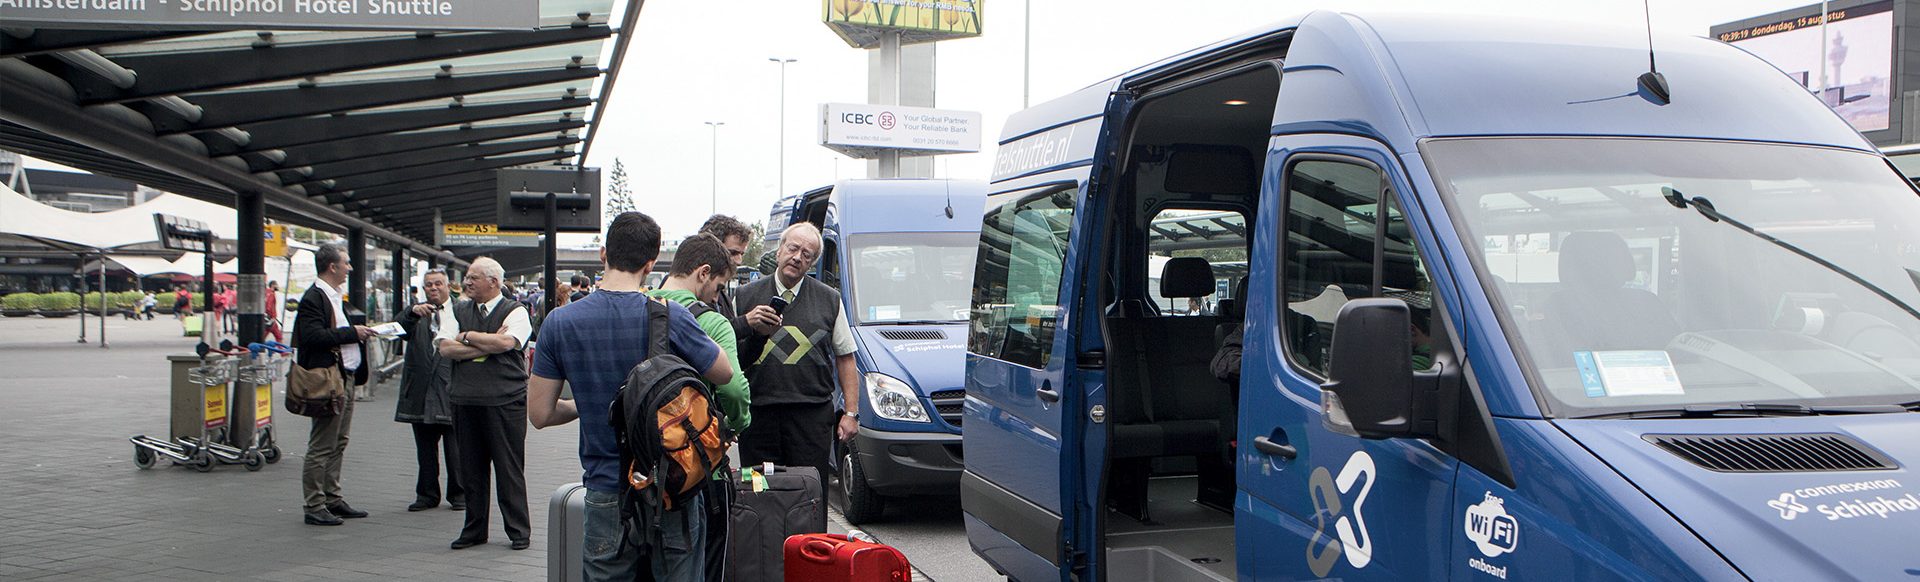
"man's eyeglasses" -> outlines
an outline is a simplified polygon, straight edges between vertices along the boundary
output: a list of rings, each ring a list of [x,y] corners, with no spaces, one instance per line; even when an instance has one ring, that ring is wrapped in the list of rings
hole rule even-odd
[[[800,256],[804,260],[812,260],[818,258],[818,252],[812,249],[804,247],[797,243],[790,243],[784,246],[787,253]]]

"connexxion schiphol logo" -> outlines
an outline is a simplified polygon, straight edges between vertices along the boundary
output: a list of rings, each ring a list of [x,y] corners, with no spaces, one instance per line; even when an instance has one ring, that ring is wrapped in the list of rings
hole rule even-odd
[[[1362,509],[1375,479],[1376,467],[1372,458],[1364,451],[1356,451],[1348,460],[1336,477],[1325,467],[1316,467],[1310,476],[1310,495],[1315,505],[1315,531],[1307,548],[1308,563],[1315,576],[1326,577],[1342,555],[1354,568],[1363,568],[1370,563],[1372,548]],[[1345,514],[1342,495],[1353,493],[1351,516]]]

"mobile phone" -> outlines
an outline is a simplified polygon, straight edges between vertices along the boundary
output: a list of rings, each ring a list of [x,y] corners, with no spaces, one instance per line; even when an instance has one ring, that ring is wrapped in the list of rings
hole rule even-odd
[[[770,299],[767,306],[771,307],[776,314],[783,314],[784,310],[789,304],[783,297],[775,296]]]

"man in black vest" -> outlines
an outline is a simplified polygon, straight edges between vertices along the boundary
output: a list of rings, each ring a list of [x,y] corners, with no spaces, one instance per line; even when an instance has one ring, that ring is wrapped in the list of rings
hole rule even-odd
[[[486,542],[489,522],[489,468],[498,480],[498,496],[505,530],[515,551],[530,547],[530,520],[527,505],[524,448],[527,424],[526,389],[528,374],[524,349],[533,328],[525,306],[502,295],[504,269],[491,258],[483,257],[473,262],[464,280],[467,299],[443,311],[437,344],[440,354],[452,362],[449,402],[453,405],[454,428],[461,482],[468,496],[466,519],[460,536],[449,545],[456,550]]]
[[[416,501],[407,507],[408,511],[419,511],[437,507],[442,499],[439,483],[441,448],[444,452],[446,470],[446,499],[456,511],[465,510],[465,494],[460,482],[457,447],[452,432],[452,408],[448,394],[451,372],[449,363],[438,354],[434,344],[440,328],[440,313],[449,308],[449,277],[445,271],[431,270],[422,275],[426,300],[403,310],[397,322],[407,330],[404,375],[397,400],[395,420],[412,425],[418,468],[416,487]]]
[[[752,229],[734,217],[715,213],[701,226],[700,233],[709,234],[720,240],[723,247],[727,250],[729,267],[724,277],[731,279],[742,264],[754,234]],[[716,298],[710,303],[713,309],[728,319],[729,323],[734,325],[736,337],[743,332],[732,294],[728,289],[728,285],[723,283]]]
[[[849,440],[857,430],[857,414],[860,409],[859,376],[854,357],[856,347],[836,290],[806,275],[820,255],[823,243],[818,228],[809,223],[800,223],[783,230],[776,253],[777,272],[741,287],[736,299],[748,332],[741,338],[739,351],[751,389],[753,426],[740,437],[740,455],[744,467],[770,461],[780,465],[817,467],[823,476],[830,474],[832,439]],[[848,412],[837,417],[833,399],[836,378]],[[768,304],[777,296],[788,304],[779,312]]]
[[[367,377],[365,341],[374,334],[368,326],[348,324],[345,289],[351,265],[343,248],[330,244],[321,246],[315,253],[317,280],[300,299],[295,324],[296,364],[307,370],[338,366],[346,383],[364,383]],[[336,416],[312,418],[308,450],[302,468],[305,524],[327,526],[342,525],[342,518],[366,518],[366,512],[352,508],[341,496],[340,477],[344,451],[348,443],[354,402],[349,398],[343,411]]]

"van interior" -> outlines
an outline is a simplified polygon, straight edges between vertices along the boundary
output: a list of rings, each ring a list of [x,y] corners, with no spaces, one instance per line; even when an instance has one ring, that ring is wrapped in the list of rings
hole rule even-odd
[[[1277,64],[1257,63],[1191,79],[1144,98],[1128,128],[1103,256],[1104,343],[1107,350],[1108,454],[1102,517],[1108,572],[1148,573],[1151,580],[1231,580],[1235,578],[1234,458],[1238,387],[1216,377],[1209,366],[1228,335],[1240,327],[1252,226],[1279,77]]]

